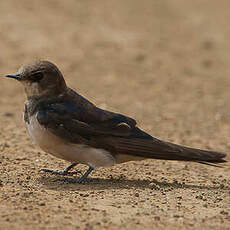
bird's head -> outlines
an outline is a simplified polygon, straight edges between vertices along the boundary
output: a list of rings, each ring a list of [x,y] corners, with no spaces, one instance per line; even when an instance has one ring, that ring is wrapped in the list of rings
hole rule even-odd
[[[62,94],[66,89],[67,87],[64,79],[61,72],[59,70],[56,65],[48,61],[37,61],[23,66],[19,69],[17,73],[13,74],[9,74],[5,77],[13,78],[19,81],[24,85],[26,94],[28,98],[33,98],[45,96],[53,96]]]

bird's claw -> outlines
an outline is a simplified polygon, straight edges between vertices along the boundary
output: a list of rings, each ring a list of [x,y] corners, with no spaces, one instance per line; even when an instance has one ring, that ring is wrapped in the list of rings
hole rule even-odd
[[[72,171],[68,171],[62,170],[64,171],[58,171],[47,169],[41,169],[41,171],[46,173],[50,173],[54,175],[74,175],[79,174],[83,175],[81,171],[79,170]]]
[[[78,183],[81,184],[79,183],[91,182],[95,180],[95,178],[82,178],[82,177],[78,179],[68,178],[63,178],[58,181],[61,181],[74,184]]]

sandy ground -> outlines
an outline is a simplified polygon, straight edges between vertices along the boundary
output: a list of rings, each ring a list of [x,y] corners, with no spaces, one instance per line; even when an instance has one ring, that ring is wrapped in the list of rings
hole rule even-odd
[[[115,0],[106,1],[46,0],[37,1],[25,0],[0,1],[0,76],[14,72],[23,64],[36,59],[47,59],[56,63],[64,74],[68,84],[99,106],[134,117],[142,128],[154,136],[166,140],[195,147],[211,149],[230,153],[230,108],[229,104],[230,94],[230,52],[229,1],[195,0],[191,1]],[[90,183],[80,184],[69,184],[60,181],[61,176],[52,176],[39,172],[41,168],[61,169],[67,166],[66,162],[57,159],[43,152],[32,143],[27,134],[21,118],[25,96],[21,85],[12,80],[1,78],[0,91],[0,229],[163,229],[230,229],[230,163],[224,164],[225,168],[218,168],[192,163],[149,160],[118,165],[111,168],[101,168],[92,173],[91,177],[99,179]],[[81,165],[82,170],[87,169]]]

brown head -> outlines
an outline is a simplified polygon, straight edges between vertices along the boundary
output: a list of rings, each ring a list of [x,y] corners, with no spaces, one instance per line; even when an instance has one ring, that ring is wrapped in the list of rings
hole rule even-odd
[[[28,98],[35,98],[43,96],[53,96],[58,95],[63,93],[67,88],[66,84],[61,72],[59,70],[56,65],[48,61],[38,61],[22,66],[16,74],[10,74],[6,75],[6,77],[13,78],[19,81],[24,85],[26,94]]]

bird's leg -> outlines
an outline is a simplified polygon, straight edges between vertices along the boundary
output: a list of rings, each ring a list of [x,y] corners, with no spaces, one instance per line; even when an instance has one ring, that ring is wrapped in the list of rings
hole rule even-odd
[[[63,181],[71,183],[81,183],[87,180],[88,175],[94,170],[94,168],[90,166],[89,166],[88,170],[84,173],[80,179],[66,178],[63,179]]]
[[[62,171],[58,171],[47,169],[41,169],[41,171],[46,172],[57,175],[72,175],[81,173],[82,175],[81,171],[78,170],[70,172],[68,171],[77,165],[77,163],[73,163],[67,167],[63,170]]]

